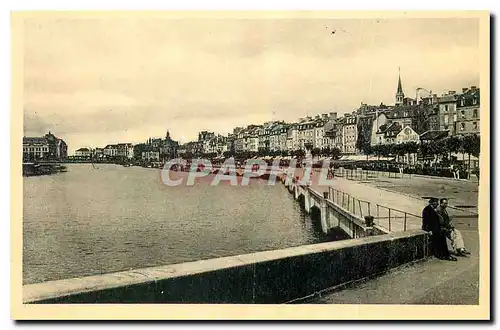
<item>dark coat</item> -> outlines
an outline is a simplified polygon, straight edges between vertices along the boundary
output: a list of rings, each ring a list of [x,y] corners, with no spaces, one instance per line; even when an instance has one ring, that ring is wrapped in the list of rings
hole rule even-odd
[[[440,228],[444,231],[448,231],[452,229],[453,227],[451,220],[447,211],[438,206],[436,210],[436,214],[437,213],[439,218],[439,222]]]
[[[430,205],[428,205],[423,209],[422,214],[422,229],[426,231],[430,231],[434,233],[439,233],[440,231],[440,220],[438,214],[434,208]]]

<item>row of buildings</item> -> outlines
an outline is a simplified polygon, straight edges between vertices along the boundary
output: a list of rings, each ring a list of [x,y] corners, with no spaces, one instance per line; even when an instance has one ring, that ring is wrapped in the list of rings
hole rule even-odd
[[[134,159],[141,159],[146,162],[151,161],[157,161],[174,158],[176,154],[179,144],[177,141],[172,140],[168,131],[167,132],[165,138],[148,138],[146,142],[138,144],[126,143],[109,144],[102,148],[81,148],[75,151],[75,158],[80,159],[92,159],[98,162],[101,161],[125,161]]]
[[[111,144],[107,145],[103,148],[88,148],[84,147],[79,149],[75,151],[75,156],[79,158],[93,158],[97,160],[116,158],[120,158],[131,159],[134,157],[134,145],[131,143],[120,143],[116,144]]]
[[[383,144],[393,144],[436,139],[448,136],[474,134],[480,134],[480,90],[475,86],[463,88],[461,92],[450,91],[439,96],[422,88],[417,88],[415,98],[407,97],[404,92],[400,75],[398,78],[394,105],[370,105],[362,103],[356,110],[340,116],[333,112],[304,117],[293,123],[287,123],[283,121],[272,121],[257,125],[249,125],[245,127],[237,127],[227,136],[208,131],[200,132],[197,140],[180,145],[171,138],[168,130],[164,138],[149,138],[146,142],[135,145],[128,143],[111,144],[101,148],[80,148],[75,153],[76,158],[90,158],[98,160],[115,159],[141,159],[145,161],[160,161],[188,154],[220,156],[227,152],[235,153],[250,152],[292,152],[297,150],[326,149],[338,148],[343,155],[353,155],[363,153],[367,147]],[[26,158],[67,158],[67,145],[49,132],[45,137],[23,138],[23,152]],[[426,96],[420,96],[421,92],[426,92]]]
[[[238,152],[280,151],[291,152],[295,150],[337,148],[345,155],[361,153],[368,146],[412,142],[440,138],[451,135],[479,134],[480,120],[480,90],[475,86],[462,89],[461,93],[450,91],[440,96],[422,88],[417,89],[415,98],[407,97],[404,93],[400,75],[397,84],[394,105],[370,105],[362,103],[359,108],[340,117],[334,112],[301,118],[296,123],[286,123],[282,121],[267,122],[263,124],[234,128],[232,134],[225,136],[206,131],[200,132],[197,141],[186,143],[179,148],[179,154],[189,153],[198,154],[220,154],[227,151]],[[418,97],[422,91],[428,92],[426,97]]]

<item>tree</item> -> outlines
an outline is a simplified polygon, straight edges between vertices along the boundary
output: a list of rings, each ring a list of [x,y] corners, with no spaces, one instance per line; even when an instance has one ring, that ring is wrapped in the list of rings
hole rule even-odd
[[[464,151],[464,152],[468,154],[468,176],[470,179],[470,162],[471,154],[475,156],[475,157],[479,157],[480,153],[480,138],[478,135],[474,134],[473,135],[469,135],[464,137],[462,141],[462,147]]]
[[[134,158],[137,159],[141,159],[142,157],[142,152],[146,151],[147,147],[148,146],[144,143],[140,143],[136,145],[135,144],[133,154],[134,152]]]
[[[339,159],[340,158],[342,154],[340,149],[336,147],[335,147],[330,150],[331,157],[335,160]]]
[[[225,151],[224,153],[223,151],[223,156],[226,158],[234,157],[234,152],[232,151]]]
[[[262,148],[259,148],[257,153],[259,157],[263,157],[271,155],[270,154],[270,153],[268,149],[264,147],[260,147]]]
[[[419,134],[421,134],[429,130],[430,129],[429,120],[429,116],[432,109],[427,107],[421,106],[417,106],[419,107],[416,107],[413,113],[412,122],[412,126],[415,132]]]
[[[300,158],[305,156],[305,151],[300,149],[293,151],[292,154],[295,158],[296,157]]]
[[[316,147],[317,148],[313,148],[311,151],[312,156],[315,157],[320,155],[321,151],[321,149]]]
[[[409,164],[410,160],[410,154],[414,154],[418,152],[419,148],[418,144],[417,143],[412,141],[413,142],[408,142],[403,144],[403,146],[404,150],[407,155],[407,161]]]

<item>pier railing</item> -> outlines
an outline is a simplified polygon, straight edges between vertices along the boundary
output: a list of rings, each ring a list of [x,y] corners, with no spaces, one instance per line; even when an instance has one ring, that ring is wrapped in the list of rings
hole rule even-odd
[[[421,216],[416,215],[409,212],[396,209],[378,204],[376,204],[376,213],[375,218],[378,224],[390,230],[388,231],[404,231],[408,230],[408,222],[412,220],[417,220],[418,224],[421,220]]]
[[[421,218],[419,215],[416,215],[409,212],[359,199],[347,193],[329,186],[329,195],[332,202],[346,210],[362,218],[373,215],[374,223],[391,231],[405,231],[416,228],[409,228],[410,220],[414,223],[419,223]]]
[[[351,195],[339,190],[329,187],[329,195],[332,202],[355,215],[362,217],[373,215],[371,213],[371,202],[363,200],[356,198]]]

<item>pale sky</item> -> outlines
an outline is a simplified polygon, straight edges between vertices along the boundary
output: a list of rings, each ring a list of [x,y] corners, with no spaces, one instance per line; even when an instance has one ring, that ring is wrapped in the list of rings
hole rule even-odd
[[[303,116],[336,111],[340,114],[355,110],[361,102],[372,104],[394,104],[399,65],[406,96],[415,97],[415,87],[423,87],[439,94],[449,90],[461,91],[462,87],[479,86],[479,28],[477,19],[393,19],[389,20],[259,19],[236,20],[222,19],[139,19],[127,18],[55,20],[40,18],[25,21],[24,76],[24,132],[26,136],[40,136],[49,130],[69,144],[69,154],[81,147],[97,147],[120,142],[142,143],[149,137],[163,136],[168,129],[173,138],[185,142],[196,139],[199,130],[210,130],[227,135],[234,127],[274,120],[294,121]]]

